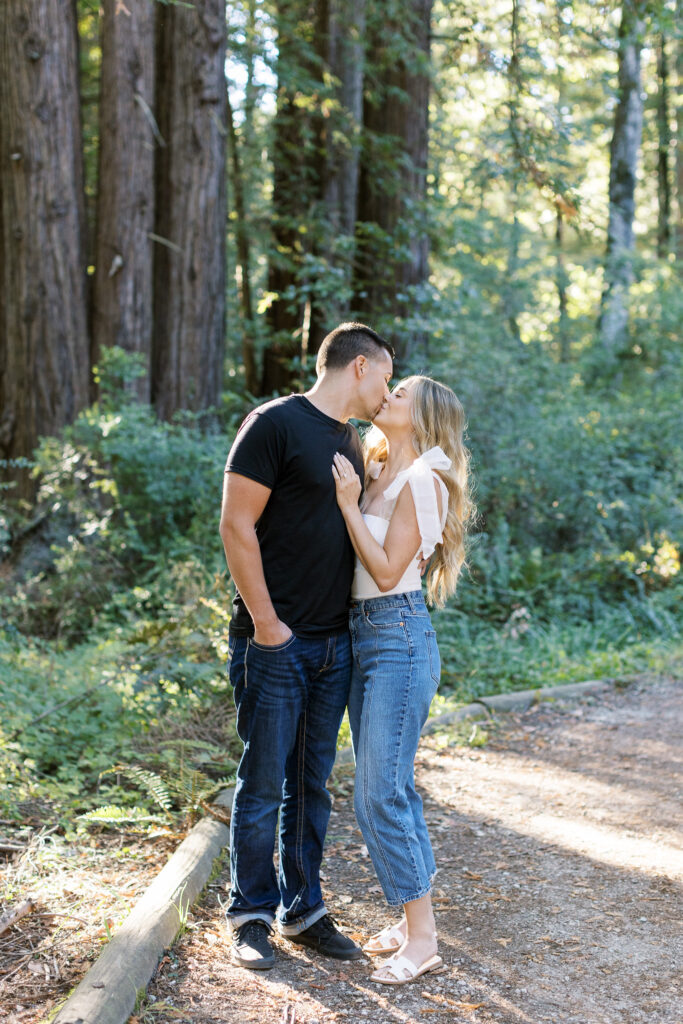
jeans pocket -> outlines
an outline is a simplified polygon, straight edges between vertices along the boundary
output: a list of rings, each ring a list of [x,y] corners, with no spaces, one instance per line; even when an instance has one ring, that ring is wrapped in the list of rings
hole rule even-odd
[[[251,636],[247,642],[249,646],[261,652],[271,652],[275,653],[284,651],[292,645],[296,638],[293,632],[287,640],[280,644],[274,645],[265,645],[258,643]]]
[[[367,622],[374,628],[394,628],[405,627],[403,608],[397,607],[387,607],[389,608],[373,609],[365,612]]]
[[[430,673],[433,681],[438,686],[440,679],[441,666],[439,650],[436,639],[436,634],[434,630],[425,630],[425,639],[427,645],[430,669]]]

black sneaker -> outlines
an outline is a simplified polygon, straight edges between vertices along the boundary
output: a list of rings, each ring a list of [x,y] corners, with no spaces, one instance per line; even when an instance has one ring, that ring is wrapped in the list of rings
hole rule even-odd
[[[275,955],[268,938],[273,929],[262,919],[251,919],[235,929],[232,935],[231,954],[231,962],[238,966],[253,970],[264,970],[272,968],[275,962]]]
[[[296,944],[305,946],[332,958],[343,960],[355,960],[364,958],[364,954],[361,948],[348,937],[339,931],[330,915],[326,914],[308,928],[297,934],[289,934],[284,937]]]

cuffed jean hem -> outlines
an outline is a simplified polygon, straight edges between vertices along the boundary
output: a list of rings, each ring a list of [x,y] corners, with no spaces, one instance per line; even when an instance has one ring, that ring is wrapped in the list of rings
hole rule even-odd
[[[388,905],[392,907],[400,907],[406,904],[417,900],[431,893],[432,889],[432,885],[430,882],[426,887],[413,893],[407,894],[398,898],[390,897],[385,893],[385,897]]]
[[[298,935],[322,918],[328,913],[327,909],[323,904],[303,916],[292,921],[286,922],[278,921],[278,929],[281,935],[287,936]]]
[[[229,934],[233,935],[236,930],[248,921],[255,920],[262,920],[271,927],[275,919],[275,915],[262,910],[261,912],[245,912],[233,914],[226,914],[226,926]]]

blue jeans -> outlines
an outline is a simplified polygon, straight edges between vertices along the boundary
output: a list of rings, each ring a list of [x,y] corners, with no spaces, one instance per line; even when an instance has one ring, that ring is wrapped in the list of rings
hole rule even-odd
[[[387,901],[392,906],[399,906],[428,894],[436,867],[419,796],[415,789],[414,762],[421,731],[439,682],[440,662],[435,633],[420,590],[396,595],[352,602],[350,624],[353,649],[353,665],[349,711],[356,767],[354,802],[357,819]]]
[[[312,640],[294,637],[275,647],[264,647],[247,638],[231,638],[230,676],[237,710],[237,731],[245,747],[238,769],[231,823],[231,891],[227,914],[228,926],[234,929],[252,918],[272,923],[276,916],[283,934],[297,934],[326,914],[320,885],[319,872],[331,806],[326,784],[335,761],[337,736],[348,699],[351,664],[349,633]],[[272,857],[279,814],[279,872],[277,878]]]

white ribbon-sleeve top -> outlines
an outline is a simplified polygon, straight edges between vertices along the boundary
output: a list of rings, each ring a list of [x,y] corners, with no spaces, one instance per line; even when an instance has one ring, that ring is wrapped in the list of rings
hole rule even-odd
[[[435,446],[420,456],[405,470],[398,474],[393,482],[383,493],[384,503],[380,515],[363,513],[363,518],[372,536],[379,544],[383,545],[397,498],[406,483],[411,487],[421,539],[420,547],[396,586],[388,591],[381,591],[357,557],[351,593],[352,599],[357,600],[421,590],[420,559],[430,557],[437,544],[441,542],[448,510],[448,492],[444,483],[435,471],[449,468],[452,462],[439,446]],[[377,479],[383,468],[382,464],[370,463],[369,474]],[[441,486],[442,507],[440,515],[433,480]]]

